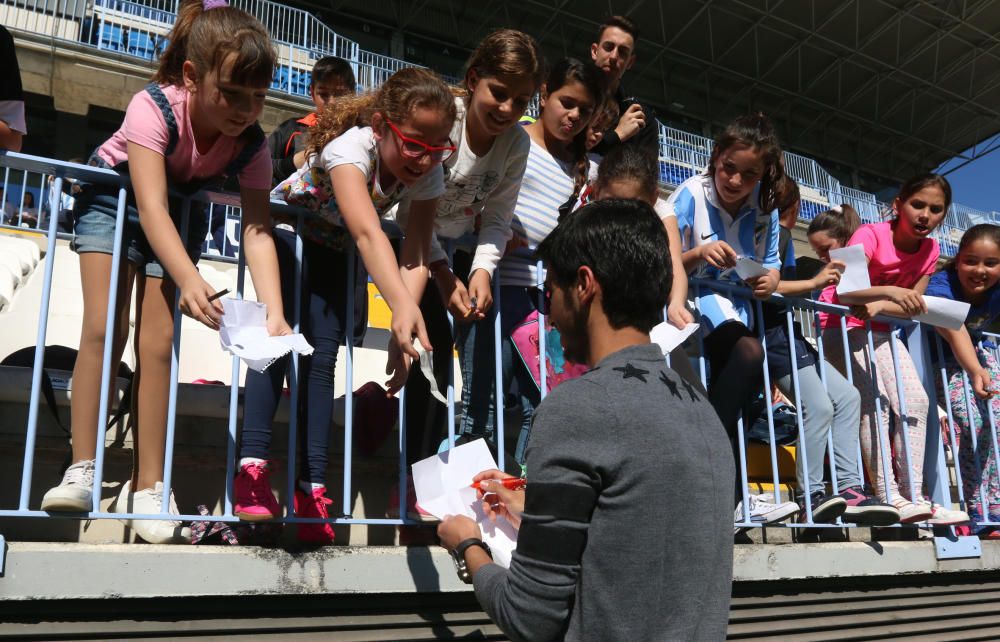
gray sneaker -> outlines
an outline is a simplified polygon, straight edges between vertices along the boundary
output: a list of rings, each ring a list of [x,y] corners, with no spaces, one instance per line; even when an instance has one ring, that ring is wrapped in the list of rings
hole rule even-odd
[[[89,512],[92,507],[92,489],[94,478],[94,460],[82,460],[69,466],[65,472],[62,481],[59,485],[48,490],[42,498],[41,509],[47,511],[60,511]]]

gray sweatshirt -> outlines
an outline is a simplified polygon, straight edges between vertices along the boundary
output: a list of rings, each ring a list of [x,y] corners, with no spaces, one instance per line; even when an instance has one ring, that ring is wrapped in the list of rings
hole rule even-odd
[[[536,409],[526,457],[528,476],[524,514],[510,570],[492,564],[482,567],[473,578],[477,598],[495,623],[513,640],[699,640],[723,640],[726,634],[732,579],[732,517],[734,466],[729,441],[713,409],[698,392],[667,367],[659,347],[649,344],[629,347],[607,357],[586,375],[558,386]]]

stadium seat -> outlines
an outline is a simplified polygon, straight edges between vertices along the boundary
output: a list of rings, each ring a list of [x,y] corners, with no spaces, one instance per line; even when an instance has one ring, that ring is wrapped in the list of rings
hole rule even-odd
[[[106,23],[102,23],[99,34],[98,48],[114,51],[120,51],[125,49],[125,43],[122,28],[119,26]]]
[[[148,33],[133,31],[129,33],[128,41],[127,52],[132,55],[151,60],[154,56],[156,48],[154,39]]]

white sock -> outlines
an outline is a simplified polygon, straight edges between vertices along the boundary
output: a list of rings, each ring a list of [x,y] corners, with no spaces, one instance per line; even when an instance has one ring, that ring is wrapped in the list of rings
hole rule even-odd
[[[307,493],[312,493],[315,489],[320,488],[322,489],[325,488],[325,484],[317,483],[309,483],[299,479],[298,484],[300,489]]]
[[[266,460],[258,458],[250,457],[244,457],[239,460],[239,468],[241,469],[248,464],[253,463],[263,466],[262,465],[266,464]]]

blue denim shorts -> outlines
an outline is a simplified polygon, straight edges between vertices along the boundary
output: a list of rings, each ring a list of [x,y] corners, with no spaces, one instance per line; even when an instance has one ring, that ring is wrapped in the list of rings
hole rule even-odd
[[[117,207],[117,193],[112,194],[94,187],[87,187],[76,200],[73,212],[74,238],[71,243],[71,249],[79,254],[91,252],[113,254]],[[126,259],[147,277],[164,278],[165,271],[149,244],[140,226],[138,213],[131,195],[126,205],[125,228],[122,241]],[[189,217],[188,234],[184,244],[193,263],[198,262],[208,227],[208,222],[201,205],[192,203]],[[170,198],[169,209],[176,228],[180,228],[181,202]]]

